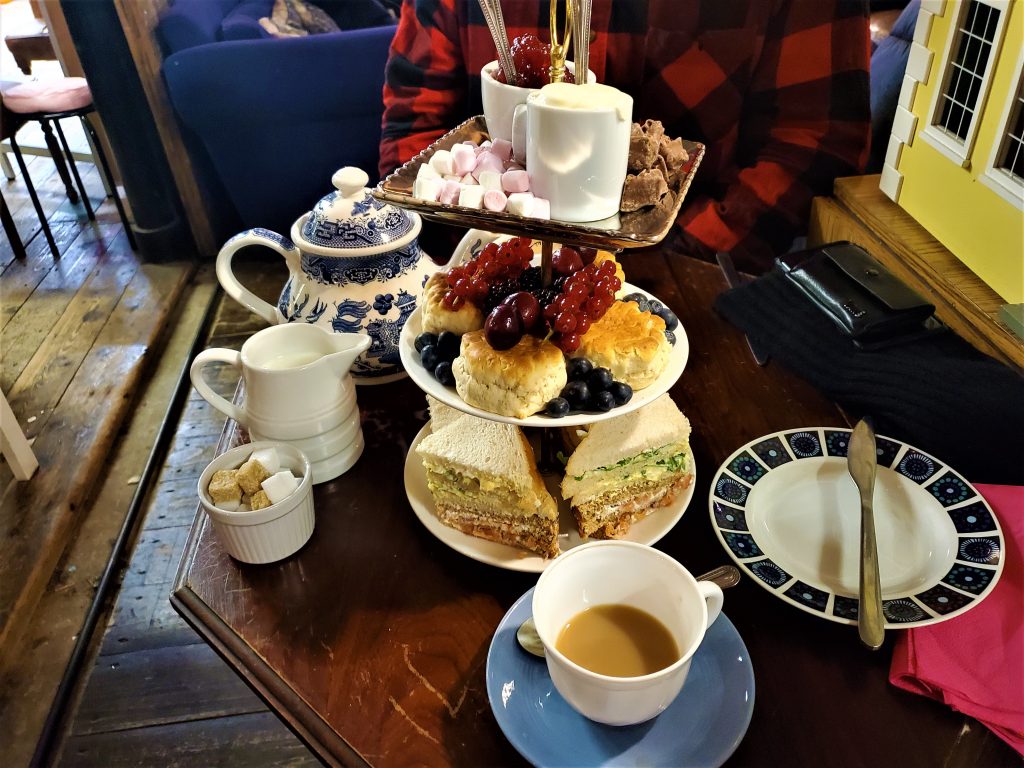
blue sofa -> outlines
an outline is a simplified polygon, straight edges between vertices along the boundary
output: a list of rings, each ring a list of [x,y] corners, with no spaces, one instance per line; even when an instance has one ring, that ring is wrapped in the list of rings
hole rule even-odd
[[[884,160],[906,68],[920,6],[920,0],[910,0],[897,19],[888,36],[884,38],[872,52],[870,79],[870,98],[872,121],[872,140],[870,157],[866,171],[874,174],[881,170]]]
[[[343,31],[291,38],[272,39],[258,24],[259,17],[269,16],[273,0],[178,0],[161,15],[156,32],[164,53],[163,77],[208,205],[217,237],[221,241],[243,228],[261,226],[287,234],[290,224],[330,189],[330,175],[341,166],[352,165],[365,169],[375,184],[383,103],[384,67],[395,28],[393,17],[373,0],[317,3],[337,20]],[[352,28],[353,24],[382,22],[386,25]]]

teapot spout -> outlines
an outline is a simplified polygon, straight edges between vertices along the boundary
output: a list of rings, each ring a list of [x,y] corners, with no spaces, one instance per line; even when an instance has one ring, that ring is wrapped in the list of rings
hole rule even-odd
[[[343,376],[348,373],[356,358],[371,346],[371,338],[363,334],[349,333],[333,333],[329,337],[333,351],[324,358],[338,376]]]

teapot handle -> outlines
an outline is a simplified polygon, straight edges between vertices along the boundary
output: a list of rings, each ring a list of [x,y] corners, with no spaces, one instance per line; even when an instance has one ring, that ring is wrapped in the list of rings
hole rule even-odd
[[[257,296],[241,284],[234,275],[231,267],[234,254],[242,248],[252,245],[261,245],[271,248],[283,256],[291,273],[296,275],[301,270],[300,255],[295,245],[287,238],[267,229],[254,228],[235,235],[227,241],[218,254],[216,265],[216,272],[218,280],[227,294],[254,313],[272,325],[279,324],[281,320],[275,307]]]
[[[243,426],[247,426],[247,419],[243,410],[215,392],[203,377],[203,368],[209,365],[219,363],[227,364],[241,370],[241,354],[233,350],[218,348],[211,348],[200,352],[193,361],[190,367],[190,378],[193,385],[203,398],[214,407]]]

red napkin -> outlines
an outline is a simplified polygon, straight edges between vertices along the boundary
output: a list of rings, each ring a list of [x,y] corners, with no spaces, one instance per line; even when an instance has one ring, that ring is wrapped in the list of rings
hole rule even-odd
[[[979,720],[1024,756],[1024,561],[1024,487],[975,484],[976,488],[996,512],[1004,536],[1003,573],[995,588],[980,604],[962,616],[930,626],[907,630],[895,643],[889,681],[897,687],[939,700],[956,710]]]

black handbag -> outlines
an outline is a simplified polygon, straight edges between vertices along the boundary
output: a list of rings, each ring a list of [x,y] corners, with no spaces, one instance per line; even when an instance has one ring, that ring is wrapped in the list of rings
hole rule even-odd
[[[783,255],[776,259],[776,267],[795,285],[848,336],[861,348],[875,348],[915,338],[943,327],[933,316],[935,307],[901,281],[860,246],[846,241],[839,241],[808,250]]]

